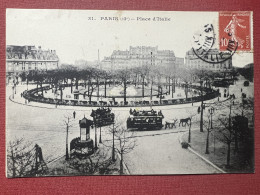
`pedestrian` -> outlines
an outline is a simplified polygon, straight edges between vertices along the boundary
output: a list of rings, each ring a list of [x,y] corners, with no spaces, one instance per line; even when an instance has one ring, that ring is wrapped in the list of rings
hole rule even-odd
[[[74,110],[73,114],[74,120],[76,116],[76,112]]]

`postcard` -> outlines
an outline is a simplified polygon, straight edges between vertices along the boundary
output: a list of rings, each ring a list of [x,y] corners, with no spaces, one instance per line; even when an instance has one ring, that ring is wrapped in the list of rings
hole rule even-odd
[[[193,12],[189,11],[134,11],[110,10],[70,10],[48,9],[6,9],[6,174],[7,178],[55,176],[98,175],[149,175],[254,173],[254,109],[253,12],[246,11]]]

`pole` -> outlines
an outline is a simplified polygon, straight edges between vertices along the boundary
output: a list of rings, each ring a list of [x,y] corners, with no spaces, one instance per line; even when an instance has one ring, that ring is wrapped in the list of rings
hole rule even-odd
[[[97,149],[97,128],[95,123],[95,149]]]
[[[213,129],[212,124],[212,118],[213,112],[211,111],[210,115],[211,113],[211,129]]]
[[[112,161],[115,161],[115,155],[114,142],[114,122],[113,124],[113,140],[112,153]]]
[[[202,87],[203,81],[201,83],[201,112],[200,127],[200,132],[203,132],[203,91]]]
[[[38,168],[38,146],[36,143],[35,148],[35,173],[37,176]]]
[[[68,160],[69,159],[68,148],[68,132],[69,128],[67,124],[66,133],[66,156],[65,160]]]
[[[99,143],[102,143],[101,134],[101,125],[100,127],[100,132]]]
[[[214,156],[215,154],[215,130],[212,132],[214,132],[213,137],[214,135]]]

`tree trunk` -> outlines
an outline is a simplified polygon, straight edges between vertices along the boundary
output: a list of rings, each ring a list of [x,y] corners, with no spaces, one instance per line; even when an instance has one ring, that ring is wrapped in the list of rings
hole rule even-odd
[[[191,141],[191,120],[190,122],[189,132],[188,143],[192,142]]]
[[[43,84],[44,83],[41,83],[41,87],[42,97],[44,97]]]
[[[95,149],[97,149],[97,128],[95,123]]]
[[[90,84],[90,79],[88,82],[88,96],[89,96]]]
[[[120,175],[123,175],[124,174],[123,167],[123,152],[121,149],[121,152],[120,157],[121,155],[120,164]]]
[[[169,86],[168,90],[168,94],[170,94],[171,81],[170,83],[171,79],[169,76],[169,82],[168,80],[169,84],[168,88]]]
[[[76,89],[78,89],[78,78],[76,78]]]
[[[152,99],[153,87],[153,82],[151,82],[150,97],[151,101]]]
[[[71,79],[71,95],[73,92],[73,79]]]
[[[203,95],[202,82],[201,85],[201,113],[200,126],[200,132],[203,132]]]
[[[68,147],[68,128],[69,130],[68,124],[66,130],[67,130],[66,133],[66,160],[70,159],[69,158]]]
[[[106,97],[106,92],[107,84],[107,80],[105,80],[104,93],[105,99]]]
[[[142,78],[142,96],[144,99],[144,75]]]
[[[239,151],[238,144],[238,140],[237,129],[235,129],[235,148],[234,152],[235,154]]]
[[[114,122],[113,124],[113,141],[112,145],[113,143],[112,148],[112,161],[115,161],[115,153],[114,140]]]
[[[60,89],[61,93],[60,98],[61,96],[61,102],[63,99],[63,91],[62,86]]]
[[[209,154],[209,134],[210,132],[208,128],[207,133],[206,145],[206,149],[205,154]]]
[[[12,176],[15,177],[16,175],[15,171],[16,171],[15,165],[15,161],[13,152],[13,148],[11,149],[12,161]]]
[[[99,79],[97,77],[97,96],[99,102]]]
[[[231,147],[231,143],[229,142],[226,144],[228,145],[227,158],[227,168],[231,167],[230,166],[230,159]]]
[[[127,86],[126,81],[124,81],[124,105],[126,105],[126,90]]]

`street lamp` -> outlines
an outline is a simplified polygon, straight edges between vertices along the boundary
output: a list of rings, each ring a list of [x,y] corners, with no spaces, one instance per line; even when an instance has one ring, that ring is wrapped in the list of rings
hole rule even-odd
[[[112,141],[113,139],[112,152],[112,161],[115,161],[115,152],[114,139],[115,130],[114,125],[116,123],[113,123],[113,137]]]
[[[212,124],[212,116],[214,113],[214,109],[215,111],[214,107],[210,107],[212,108],[208,109],[209,113],[211,116],[211,129],[213,129]]]

